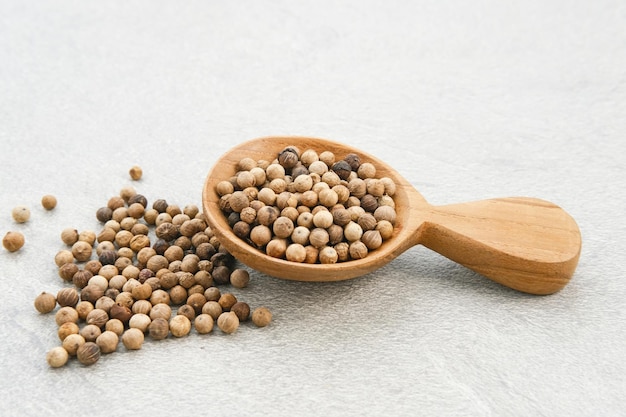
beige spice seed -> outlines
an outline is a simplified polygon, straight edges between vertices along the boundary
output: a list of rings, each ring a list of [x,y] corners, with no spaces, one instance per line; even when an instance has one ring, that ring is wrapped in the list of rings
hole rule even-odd
[[[83,336],[78,333],[74,333],[76,334],[71,334],[66,337],[62,342],[62,347],[67,351],[70,356],[76,356],[77,351],[80,346],[84,345],[86,342]]]
[[[79,294],[75,288],[63,288],[58,291],[56,296],[56,300],[60,307],[64,307],[68,306],[71,307],[75,307],[79,301]]]
[[[67,336],[68,336],[72,334],[78,334],[80,331],[79,325],[73,322],[66,322],[59,326],[59,327],[57,331],[57,335],[62,342]]]
[[[24,205],[20,205],[15,207],[12,209],[12,216],[15,222],[20,223],[24,223],[28,221],[30,217],[30,209],[26,206]]]
[[[108,330],[101,333],[96,339],[96,343],[99,347],[102,353],[111,353],[116,351],[119,342],[119,338],[118,333]]]
[[[142,347],[145,337],[144,332],[137,328],[128,328],[122,335],[121,339],[124,346],[129,350],[138,350]]]
[[[266,307],[257,307],[252,313],[251,317],[254,324],[259,327],[264,327],[270,324],[272,318],[272,314],[270,310]]]
[[[57,346],[48,351],[46,355],[46,360],[50,367],[54,368],[58,368],[63,366],[67,363],[69,356],[68,352],[61,346]]]
[[[148,327],[148,332],[151,338],[155,340],[163,340],[168,336],[169,332],[169,320],[162,317],[154,318]]]
[[[101,328],[93,324],[87,324],[89,325],[85,325],[82,329],[81,328],[79,334],[84,338],[86,342],[95,342],[97,338],[97,337],[101,335]]]
[[[239,326],[239,319],[235,313],[228,311],[230,312],[225,312],[220,315],[217,320],[217,324],[221,331],[225,333],[230,334],[235,332]]]
[[[210,333],[213,329],[214,325],[214,321],[213,317],[208,314],[199,314],[194,320],[194,327],[199,334],[206,334]]]
[[[105,331],[110,331],[116,334],[118,337],[122,335],[124,331],[124,323],[118,319],[114,318],[110,318],[107,322],[105,326]]]
[[[44,291],[35,298],[34,302],[34,306],[37,311],[43,314],[49,313],[55,309],[56,305],[56,299],[54,295],[50,293]]]
[[[64,323],[69,322],[77,323],[79,319],[78,314],[74,308],[69,306],[67,307],[61,307],[55,315],[55,320],[58,326],[60,326]]]
[[[170,331],[173,336],[178,337],[183,337],[189,334],[191,327],[191,322],[187,316],[183,315],[176,315],[170,320],[169,325]]]
[[[55,196],[48,194],[42,197],[41,201],[42,207],[46,210],[52,210],[56,207],[57,203],[57,200]]]

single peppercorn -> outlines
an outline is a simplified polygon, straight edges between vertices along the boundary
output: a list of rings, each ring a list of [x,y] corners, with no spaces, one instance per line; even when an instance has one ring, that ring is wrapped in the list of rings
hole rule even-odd
[[[143,173],[142,168],[137,165],[135,165],[131,167],[129,171],[129,174],[132,179],[133,180],[137,181],[141,179]]]
[[[15,252],[22,248],[25,242],[23,234],[19,232],[14,231],[7,232],[2,241],[4,248],[10,252]]]
[[[213,329],[214,325],[214,321],[213,317],[208,314],[200,314],[195,318],[194,323],[194,327],[199,334],[206,334],[210,333]]]
[[[230,334],[236,331],[239,326],[239,319],[235,313],[228,311],[230,312],[225,312],[220,315],[217,320],[217,324],[221,331],[225,333]]]
[[[270,324],[272,318],[272,314],[268,308],[264,307],[257,307],[253,312],[251,317],[254,324],[259,327],[264,327]]]
[[[57,332],[58,338],[62,341],[68,336],[72,334],[78,334],[80,330],[78,325],[76,323],[72,322],[65,322],[58,328]]]
[[[128,328],[122,335],[121,339],[124,346],[129,350],[136,350],[141,349],[144,341],[144,332],[139,329],[135,328]]]
[[[56,300],[61,307],[65,307],[67,306],[71,307],[75,307],[79,301],[79,296],[78,291],[74,288],[63,288],[57,292]]]
[[[113,331],[108,330],[101,333],[96,339],[96,344],[99,346],[101,353],[111,353],[116,351],[119,341],[119,336]]]
[[[164,339],[168,336],[169,332],[169,324],[168,319],[161,317],[157,317],[152,320],[148,327],[148,332],[151,338],[156,340],[160,340]]]
[[[19,205],[21,206],[17,206],[12,209],[12,216],[16,223],[24,223],[29,220],[30,216],[30,211],[28,207],[23,205]]]
[[[97,338],[97,337],[101,335],[101,330],[98,326],[91,324],[87,324],[89,325],[85,325],[82,329],[81,328],[79,334],[84,338],[86,342],[95,342]]]
[[[187,316],[183,315],[176,315],[170,320],[169,325],[170,331],[173,336],[177,337],[181,337],[185,336],[190,332],[191,326],[191,321]]]
[[[41,200],[42,207],[46,210],[53,210],[56,206],[57,204],[57,200],[55,196],[51,195],[44,195]]]
[[[44,314],[53,311],[56,306],[56,299],[54,295],[44,291],[36,297],[34,303],[35,309],[39,312]]]
[[[99,360],[101,351],[99,346],[94,342],[87,342],[79,347],[76,353],[76,356],[79,362],[87,366],[93,365],[95,363]]]
[[[73,334],[68,334],[62,342],[62,347],[67,351],[70,356],[76,356],[77,351],[79,347],[86,343],[84,337],[78,333]]]
[[[249,320],[248,319],[250,315],[250,308],[248,304],[244,302],[240,301],[238,301],[231,307],[230,311],[235,313],[237,316],[240,322],[245,322],[243,321]]]
[[[61,346],[58,346],[51,349],[46,355],[46,360],[50,367],[57,368],[64,366],[67,363],[69,356],[68,352]]]

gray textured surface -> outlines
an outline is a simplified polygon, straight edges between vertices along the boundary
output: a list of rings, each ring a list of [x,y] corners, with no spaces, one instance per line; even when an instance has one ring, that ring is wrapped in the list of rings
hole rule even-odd
[[[386,1],[234,2],[92,1],[2,1],[0,5],[0,231],[22,230],[28,242],[19,253],[0,252],[0,416],[84,415],[359,415],[550,416],[625,415],[626,335],[624,257],[626,90],[626,4],[619,1],[436,2]],[[276,321],[264,330],[247,326],[231,336],[215,334],[147,343],[141,351],[114,353],[88,369],[74,362],[64,369],[49,370],[44,353],[58,343],[53,317],[37,315],[31,303],[38,292],[62,288],[52,257],[62,246],[58,235],[65,226],[96,230],[95,210],[129,182],[127,169],[136,162],[144,168],[144,178],[134,186],[150,199],[199,204],[203,180],[211,165],[223,152],[241,141],[270,134],[294,134],[324,137],[352,144],[391,163],[434,205],[511,195],[537,196],[559,204],[577,219],[583,235],[583,251],[576,274],[568,287],[553,296],[533,297],[503,288],[425,249],[415,247],[378,272],[355,280],[331,284],[292,283],[255,274],[249,289],[235,292],[253,305],[265,304],[273,310]],[[9,212],[17,204],[29,204],[33,215],[26,225],[14,225]],[[43,212],[38,201],[46,193],[56,194],[60,203],[54,212]]]

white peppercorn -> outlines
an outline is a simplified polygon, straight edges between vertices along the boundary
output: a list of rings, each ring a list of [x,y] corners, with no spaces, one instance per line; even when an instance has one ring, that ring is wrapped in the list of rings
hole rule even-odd
[[[57,346],[48,351],[46,355],[46,360],[50,367],[54,368],[58,368],[63,366],[67,363],[69,356],[67,351],[61,346]]]

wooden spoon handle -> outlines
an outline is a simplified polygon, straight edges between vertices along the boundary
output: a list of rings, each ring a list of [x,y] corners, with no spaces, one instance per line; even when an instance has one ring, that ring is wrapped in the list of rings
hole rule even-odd
[[[549,202],[531,198],[515,197],[478,201],[430,208],[419,234],[419,243],[497,282],[520,291],[535,294],[549,294],[558,291],[568,283],[577,265],[581,247],[580,231],[575,221],[561,208]]]

